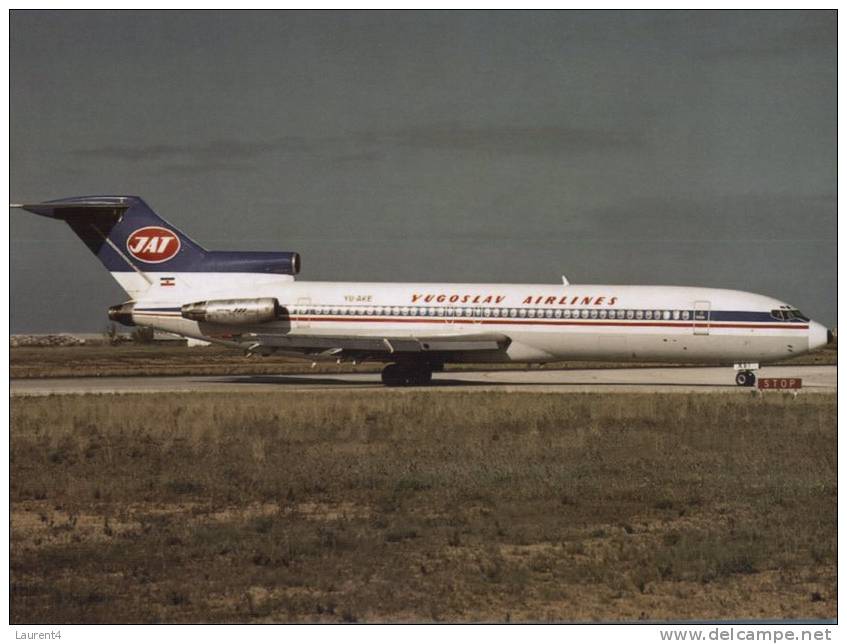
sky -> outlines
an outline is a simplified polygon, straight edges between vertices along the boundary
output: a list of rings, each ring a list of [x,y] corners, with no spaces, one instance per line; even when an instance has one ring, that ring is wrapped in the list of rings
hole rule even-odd
[[[172,12],[12,11],[10,21],[10,197],[15,203],[91,194],[134,194],[206,248],[220,250],[294,250],[303,256],[302,280],[561,283],[563,273],[572,283],[684,285],[733,288],[776,296],[831,327],[837,323],[837,20],[835,11],[669,12],[558,11],[442,12]],[[101,331],[107,327],[106,308],[128,298],[66,225],[10,209],[10,332]]]

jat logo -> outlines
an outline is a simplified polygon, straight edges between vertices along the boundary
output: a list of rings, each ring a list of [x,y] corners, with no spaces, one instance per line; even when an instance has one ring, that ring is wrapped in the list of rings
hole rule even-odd
[[[167,261],[176,255],[180,248],[180,240],[173,232],[165,228],[157,226],[150,226],[135,230],[127,239],[127,249],[132,256],[139,260],[149,263],[159,263]]]

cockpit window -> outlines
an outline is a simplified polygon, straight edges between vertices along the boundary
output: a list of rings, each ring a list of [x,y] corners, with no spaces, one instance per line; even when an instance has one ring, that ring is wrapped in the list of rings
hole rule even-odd
[[[791,321],[799,321],[808,322],[809,318],[802,313],[797,309],[775,309],[770,312],[770,316],[778,320]]]

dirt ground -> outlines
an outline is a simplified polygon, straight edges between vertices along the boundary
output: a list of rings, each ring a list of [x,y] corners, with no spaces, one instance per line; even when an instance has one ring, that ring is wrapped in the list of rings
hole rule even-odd
[[[11,619],[12,623],[189,622],[558,622],[836,618],[836,399],[835,395],[567,394],[371,391],[285,394],[65,396],[11,400]]]

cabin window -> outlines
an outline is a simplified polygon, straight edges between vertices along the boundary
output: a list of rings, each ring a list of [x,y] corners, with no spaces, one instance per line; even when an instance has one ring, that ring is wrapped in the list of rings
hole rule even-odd
[[[536,311],[533,309],[529,309],[527,312],[527,316],[530,318],[534,318],[536,315]]]
[[[635,315],[635,314],[634,310],[627,310],[626,313],[626,319],[630,320],[634,319]]]
[[[607,312],[605,309],[601,309],[598,314],[600,319],[606,319],[607,317]]]
[[[565,319],[570,319],[571,317],[571,311],[568,309],[566,309],[562,311],[562,317]]]
[[[562,317],[562,310],[560,309],[555,309],[553,312],[553,314],[554,318],[559,319]]]
[[[645,319],[650,320],[654,319],[653,318],[653,312],[649,310],[645,312]]]
[[[549,319],[554,317],[554,312],[552,309],[548,309],[545,313],[545,317]]]
[[[664,320],[668,320],[671,319],[671,311],[666,310],[664,311],[663,312],[663,318]]]
[[[588,319],[589,315],[589,311],[586,309],[582,309],[580,313],[580,317],[583,319]]]
[[[635,319],[639,320],[643,319],[643,311],[641,310],[636,310],[635,313]]]
[[[519,309],[518,314],[520,318],[525,318],[527,314],[527,313],[526,309]]]
[[[591,319],[597,319],[598,315],[598,311],[596,309],[592,309],[589,314]]]
[[[686,320],[686,321],[690,319],[690,312],[686,310],[684,311],[682,311],[681,316],[682,320]]]

